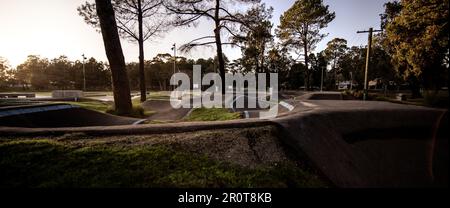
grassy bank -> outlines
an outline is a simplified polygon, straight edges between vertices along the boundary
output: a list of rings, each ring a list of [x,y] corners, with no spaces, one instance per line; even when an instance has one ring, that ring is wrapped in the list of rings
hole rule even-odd
[[[111,108],[112,104],[106,102],[96,101],[82,101],[78,102],[63,102],[69,104],[78,106],[83,108],[100,112],[104,113],[109,109]]]
[[[284,160],[272,165],[260,165],[251,168],[216,158],[207,153],[197,152],[193,146],[182,142],[190,139],[194,142],[204,139],[198,149],[208,151],[212,154],[222,151],[229,151],[222,145],[217,145],[217,141],[206,142],[214,139],[217,135],[221,136],[221,140],[235,140],[256,130],[246,131],[229,131],[222,131],[146,136],[89,137],[82,135],[69,135],[53,138],[0,138],[0,187],[242,187],[325,187],[325,183],[314,173],[299,166],[294,162],[288,160]],[[243,157],[241,153],[235,157]],[[268,135],[266,131],[263,135]]]

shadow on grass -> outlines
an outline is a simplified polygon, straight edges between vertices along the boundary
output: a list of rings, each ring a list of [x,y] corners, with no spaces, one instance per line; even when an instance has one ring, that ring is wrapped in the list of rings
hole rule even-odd
[[[24,140],[16,141],[11,140],[0,143],[0,187],[244,187],[324,187],[324,183],[316,176],[293,165],[288,163],[273,167],[251,169],[212,160],[206,157],[173,150],[169,147],[161,145],[157,146],[124,147],[111,145],[71,146],[63,142],[52,140]]]

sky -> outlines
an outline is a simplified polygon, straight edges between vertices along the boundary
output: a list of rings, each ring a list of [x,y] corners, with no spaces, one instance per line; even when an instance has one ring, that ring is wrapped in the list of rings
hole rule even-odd
[[[101,35],[95,29],[84,22],[83,18],[78,15],[77,7],[87,0],[0,0],[0,57],[6,58],[12,67],[24,62],[28,55],[37,55],[51,59],[66,55],[71,61],[80,60],[83,53],[88,57],[93,57],[101,61],[107,61]],[[337,37],[346,39],[349,46],[367,45],[367,35],[355,33],[359,30],[367,30],[370,26],[376,29],[380,27],[380,15],[383,11],[383,4],[389,0],[324,0],[325,4],[330,6],[330,10],[336,12],[336,18],[322,32],[329,35],[317,45],[316,52],[324,49],[328,41]],[[213,26],[211,21],[201,21],[197,27],[183,28],[175,28],[160,37],[145,42],[145,59],[150,59],[159,53],[173,53],[171,49],[173,42],[179,46],[196,38],[211,34]],[[281,14],[292,6],[295,0],[261,0],[274,8],[272,21],[275,28],[279,23],[279,18]],[[138,48],[137,44],[122,39],[122,46],[126,62],[138,62]],[[186,57],[195,59],[214,57],[214,48],[199,48],[187,54],[180,54]],[[241,53],[239,49],[226,46],[224,52],[227,57],[232,60],[240,57]]]

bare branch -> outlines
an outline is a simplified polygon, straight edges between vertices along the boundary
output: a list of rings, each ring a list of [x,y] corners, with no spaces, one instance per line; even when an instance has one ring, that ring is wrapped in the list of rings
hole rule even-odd
[[[117,23],[120,23],[116,25],[118,26],[117,27],[123,32],[127,34],[132,38],[136,40],[139,40],[138,36],[127,27],[125,23],[124,23],[119,19],[117,19]]]
[[[211,44],[215,44],[216,42],[214,41],[210,41],[212,42],[198,43],[191,43],[193,42],[186,44],[182,45],[180,48],[181,51],[186,53],[187,52],[191,51],[194,47],[205,46],[210,46]]]

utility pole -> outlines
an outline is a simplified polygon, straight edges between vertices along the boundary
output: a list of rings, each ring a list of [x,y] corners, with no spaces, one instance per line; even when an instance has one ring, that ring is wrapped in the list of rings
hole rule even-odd
[[[82,66],[83,64],[83,91],[86,92],[86,79],[85,64],[85,60],[87,59],[84,54],[82,54],[83,62]]]
[[[369,30],[367,31],[357,31],[357,33],[369,33],[367,50],[366,59],[365,73],[364,84],[364,92],[363,99],[366,100],[367,100],[368,94],[368,73],[370,65],[371,52],[372,42],[372,37],[374,32],[382,32],[382,30],[373,30],[373,28],[369,28]]]

